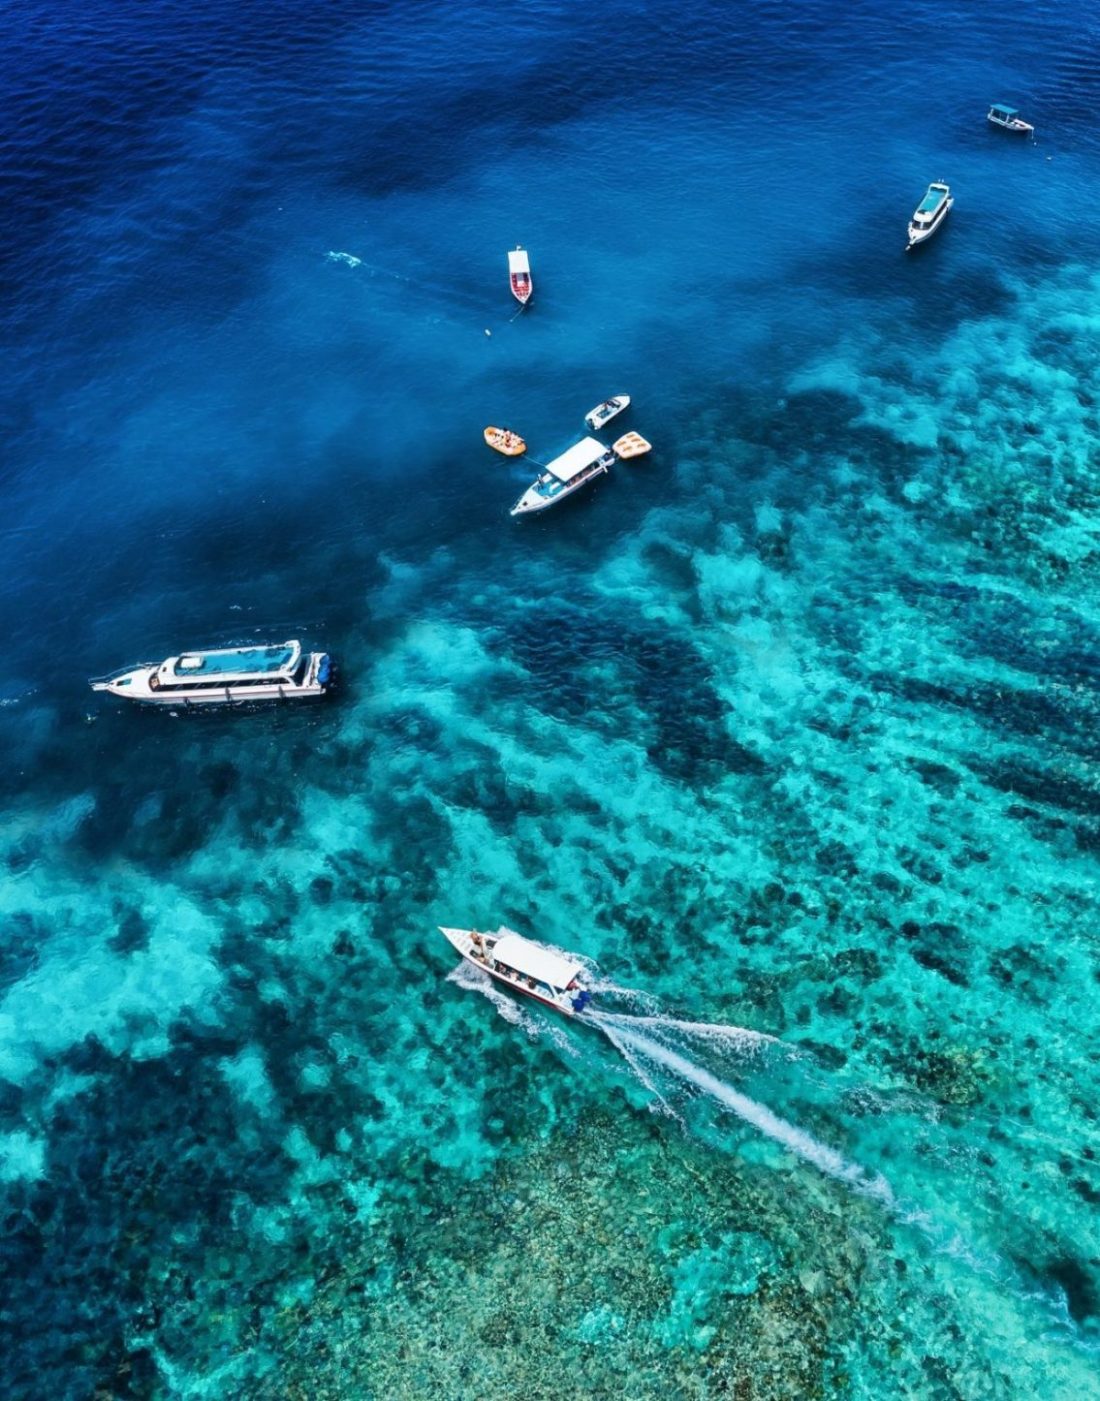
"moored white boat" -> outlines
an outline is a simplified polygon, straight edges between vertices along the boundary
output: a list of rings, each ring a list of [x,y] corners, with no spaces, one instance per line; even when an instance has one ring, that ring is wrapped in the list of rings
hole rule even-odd
[[[511,291],[521,305],[526,305],[534,291],[527,251],[517,245],[516,249],[508,253],[509,274]]]
[[[1018,134],[1030,134],[1034,132],[1034,126],[1020,118],[1018,110],[1005,104],[993,103],[987,114],[987,119],[990,123],[1010,132]]]
[[[441,926],[440,931],[465,961],[510,989],[524,994],[569,1016],[582,1012],[590,1000],[591,994],[585,985],[583,964],[571,956],[501,927],[495,934]]]
[[[267,700],[320,697],[332,682],[331,657],[321,652],[303,654],[300,641],[292,640],[276,645],[257,645],[182,653],[157,664],[142,664],[90,683],[93,689],[144,703],[195,706],[227,705]]]
[[[909,222],[907,251],[930,238],[941,226],[954,202],[949,186],[942,182],[933,182],[929,186],[923,199]]]
[[[590,430],[597,431],[623,411],[630,405],[631,399],[629,395],[619,395],[611,398],[598,405],[585,416],[585,421]]]
[[[550,462],[512,507],[510,513],[513,517],[534,513],[556,505],[605,472],[616,459],[613,452],[595,439],[589,437],[580,441],[557,458]]]

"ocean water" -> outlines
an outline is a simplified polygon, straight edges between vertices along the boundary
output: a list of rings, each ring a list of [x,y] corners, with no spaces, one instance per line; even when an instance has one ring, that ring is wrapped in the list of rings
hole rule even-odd
[[[18,2],[0,15],[3,418],[0,727],[0,1315],[6,1395],[21,1397],[711,1398],[1079,1398],[1100,1395],[1100,956],[1096,912],[1100,819],[1100,227],[1100,20],[1088,5],[718,3],[235,4]],[[202,717],[142,711],[88,691],[86,677],[196,645],[294,638],[334,654],[341,684],[320,706]],[[506,512],[535,470],[484,448],[485,423],[516,427],[542,462],[582,434],[585,410],[622,391],[655,451],[544,518],[514,523]],[[591,960],[599,1013],[568,1024],[457,972],[438,924],[514,927]],[[906,220],[932,179],[950,181],[957,204],[929,246],[904,256]],[[530,249],[536,297],[519,318],[507,288],[506,249]],[[1016,102],[1038,133],[1024,142],[984,122],[991,100]]]

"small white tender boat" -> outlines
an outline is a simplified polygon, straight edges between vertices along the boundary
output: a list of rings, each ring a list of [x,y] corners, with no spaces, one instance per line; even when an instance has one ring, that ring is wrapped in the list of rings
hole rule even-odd
[[[512,293],[524,307],[533,293],[533,286],[527,252],[522,247],[517,245],[516,249],[508,253],[510,285]]]
[[[582,440],[557,458],[550,462],[512,507],[510,513],[513,517],[534,513],[558,504],[600,475],[604,474],[616,459],[613,452],[595,439],[589,437]]]
[[[456,928],[440,927],[440,931],[465,961],[510,989],[531,997],[569,1016],[582,1012],[592,995],[584,985],[584,966],[569,955],[521,936],[502,927],[494,934]]]
[[[590,430],[597,431],[623,411],[630,405],[631,399],[629,395],[619,395],[611,398],[598,405],[585,416],[585,421]]]
[[[303,654],[300,642],[295,640],[276,645],[260,645],[184,653],[157,664],[143,664],[90,683],[93,689],[144,703],[195,706],[228,705],[265,700],[319,697],[328,689],[332,678],[331,658],[325,653]]]
[[[1017,110],[1005,104],[996,103],[991,106],[987,115],[987,119],[990,123],[1010,132],[1018,134],[1030,134],[1034,132],[1034,126],[1021,119]]]
[[[923,199],[909,222],[907,251],[930,238],[941,226],[954,202],[949,186],[942,182],[933,182],[929,186]]]

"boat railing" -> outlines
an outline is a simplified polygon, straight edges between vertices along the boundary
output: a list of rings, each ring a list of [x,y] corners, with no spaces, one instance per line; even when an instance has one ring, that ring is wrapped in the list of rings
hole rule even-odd
[[[117,668],[110,673],[99,676],[88,678],[88,684],[94,689],[101,689],[136,671],[157,665],[155,663],[139,662],[134,664]]]

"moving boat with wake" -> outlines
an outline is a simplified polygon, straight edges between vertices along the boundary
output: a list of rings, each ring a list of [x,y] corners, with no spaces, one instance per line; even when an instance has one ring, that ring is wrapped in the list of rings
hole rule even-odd
[[[320,697],[328,690],[332,679],[332,664],[328,653],[304,653],[300,641],[292,640],[276,645],[254,645],[183,653],[154,664],[144,663],[90,683],[93,690],[148,704],[180,704],[188,706],[232,705],[247,702]]]
[[[439,930],[465,961],[513,991],[522,993],[569,1016],[582,1012],[589,1002],[592,994],[584,985],[584,966],[571,955],[529,939],[502,927],[494,934],[441,926]]]

